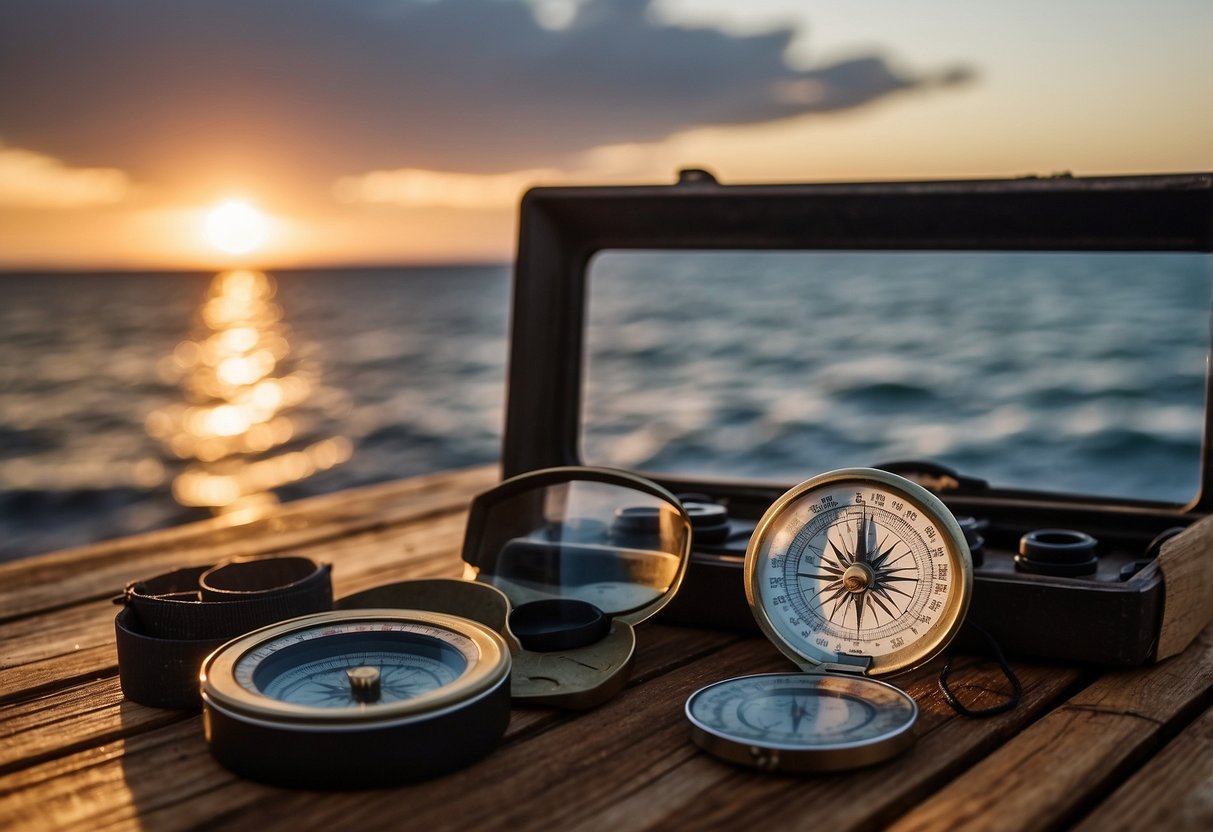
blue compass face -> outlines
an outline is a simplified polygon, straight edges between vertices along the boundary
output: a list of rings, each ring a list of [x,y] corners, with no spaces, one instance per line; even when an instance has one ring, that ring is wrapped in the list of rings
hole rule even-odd
[[[373,630],[329,626],[289,634],[272,640],[243,657],[235,667],[236,682],[267,697],[290,704],[327,708],[345,708],[376,703],[386,704],[412,699],[453,683],[468,668],[468,657],[451,643],[412,629],[384,627]],[[359,681],[373,679],[373,687]]]

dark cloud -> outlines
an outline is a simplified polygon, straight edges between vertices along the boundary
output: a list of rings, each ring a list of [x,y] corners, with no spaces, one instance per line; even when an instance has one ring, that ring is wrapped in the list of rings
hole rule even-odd
[[[5,0],[0,6],[0,136],[7,144],[49,153],[79,165],[113,165],[147,176],[214,159],[290,163],[318,177],[403,166],[496,171],[550,163],[560,155],[610,142],[655,140],[689,126],[761,122],[806,112],[846,110],[900,91],[955,78],[955,69],[920,78],[896,71],[878,54],[798,72],[784,65],[783,52],[795,32],[789,28],[751,37],[655,24],[646,15],[647,0],[589,3],[567,30],[549,31],[538,26],[524,3],[487,0],[416,2],[374,0],[212,0],[203,3],[148,0]]]

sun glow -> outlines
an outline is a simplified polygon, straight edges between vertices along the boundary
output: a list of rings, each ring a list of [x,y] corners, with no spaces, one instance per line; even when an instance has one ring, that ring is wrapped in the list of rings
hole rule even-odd
[[[206,240],[215,248],[228,254],[238,255],[251,253],[260,247],[265,241],[268,225],[265,215],[247,202],[240,200],[229,200],[214,206],[207,215],[204,231]]]

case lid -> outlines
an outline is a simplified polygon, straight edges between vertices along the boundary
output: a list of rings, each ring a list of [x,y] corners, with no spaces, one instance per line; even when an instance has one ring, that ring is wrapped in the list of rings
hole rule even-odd
[[[504,592],[515,608],[537,601],[567,599],[595,606],[613,620],[635,624],[653,615],[672,599],[683,579],[691,547],[691,521],[679,501],[666,490],[641,477],[623,471],[586,467],[561,467],[517,476],[478,496],[471,505],[462,558],[482,581]]]

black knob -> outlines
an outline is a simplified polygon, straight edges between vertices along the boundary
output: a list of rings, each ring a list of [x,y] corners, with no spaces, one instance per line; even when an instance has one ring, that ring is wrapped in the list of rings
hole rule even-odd
[[[1020,541],[1019,553],[1014,560],[1016,569],[1027,573],[1069,577],[1080,577],[1094,574],[1098,566],[1098,559],[1096,554],[1097,540],[1089,534],[1079,531],[1064,529],[1040,529],[1025,534]]]

